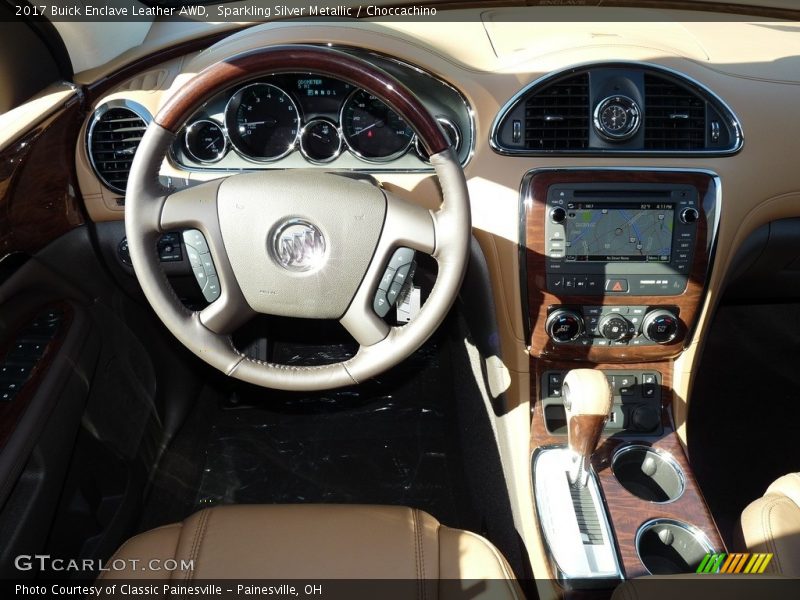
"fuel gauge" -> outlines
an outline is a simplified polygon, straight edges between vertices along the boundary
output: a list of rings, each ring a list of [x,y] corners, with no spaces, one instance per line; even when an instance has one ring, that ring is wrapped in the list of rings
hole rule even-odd
[[[221,125],[213,121],[207,120],[197,120],[186,128],[184,140],[186,152],[196,161],[202,163],[216,163],[226,154],[228,144],[226,135]]]
[[[301,152],[306,159],[314,163],[327,163],[339,156],[342,146],[342,141],[338,129],[334,123],[325,119],[314,119],[306,124],[301,131],[300,146]]]

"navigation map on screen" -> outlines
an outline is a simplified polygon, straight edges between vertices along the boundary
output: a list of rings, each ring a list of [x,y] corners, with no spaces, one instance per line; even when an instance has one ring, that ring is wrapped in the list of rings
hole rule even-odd
[[[643,204],[575,203],[567,206],[567,217],[565,223],[565,253],[567,261],[588,261],[670,262],[672,244],[674,204]]]

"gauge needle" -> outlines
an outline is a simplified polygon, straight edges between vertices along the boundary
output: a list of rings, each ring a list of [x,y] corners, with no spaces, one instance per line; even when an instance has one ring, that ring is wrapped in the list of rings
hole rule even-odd
[[[277,119],[265,119],[267,120],[257,121],[248,121],[244,122],[244,125],[260,125],[264,124],[273,125],[277,123]]]
[[[213,140],[211,143],[206,146],[206,149],[211,149],[216,144],[216,140]]]
[[[359,132],[357,133],[360,135],[373,128],[377,126],[381,126],[384,124],[382,120],[377,120],[372,124],[363,129]]]

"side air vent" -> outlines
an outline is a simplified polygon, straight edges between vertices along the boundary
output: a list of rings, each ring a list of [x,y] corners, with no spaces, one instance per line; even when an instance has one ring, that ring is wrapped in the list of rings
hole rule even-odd
[[[644,136],[645,148],[653,150],[671,151],[692,150],[703,150],[706,146],[707,121],[706,116],[706,101],[697,94],[683,86],[668,79],[652,74],[644,74],[644,93],[646,106],[644,128]]]
[[[99,107],[95,112],[88,134],[87,145],[89,157],[97,175],[108,188],[124,195],[133,158],[150,120],[150,115],[142,106],[129,101],[113,101]]]
[[[525,101],[525,118],[524,145],[527,149],[537,151],[570,150],[583,149],[588,148],[589,134],[589,75],[585,73],[555,82],[532,94]]]
[[[737,153],[743,147],[743,136],[738,119],[725,102],[702,84],[674,70],[651,64],[627,62],[611,62],[580,66],[547,75],[534,81],[521,90],[502,107],[494,121],[489,139],[492,149],[499,154],[518,156],[548,156],[556,154],[575,156],[725,156]]]

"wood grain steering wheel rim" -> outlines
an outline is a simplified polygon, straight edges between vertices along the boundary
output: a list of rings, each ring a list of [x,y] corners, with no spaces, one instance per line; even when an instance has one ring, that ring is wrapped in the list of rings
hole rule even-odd
[[[196,355],[230,376],[259,386],[289,390],[320,390],[356,384],[376,375],[408,357],[438,328],[457,296],[466,266],[471,225],[469,198],[462,168],[438,122],[401,82],[365,61],[329,47],[294,45],[266,47],[239,55],[207,67],[170,96],[147,129],[135,157],[128,181],[125,221],[131,259],[146,298],[171,332]],[[157,174],[178,131],[202,104],[226,89],[261,75],[310,72],[341,79],[378,97],[410,124],[427,150],[443,195],[438,210],[432,211],[402,200],[382,188],[322,170],[270,171],[234,175],[177,191],[163,187]],[[236,351],[229,334],[258,312],[278,315],[329,318],[334,315],[359,343],[358,353],[347,361],[321,366],[289,366],[254,360]],[[181,228],[198,229],[205,235],[220,278],[221,296],[202,311],[188,311],[175,295],[160,266],[155,248],[161,233]],[[416,319],[402,327],[390,327],[372,310],[372,301],[380,278],[393,251],[402,245],[431,255],[438,264],[437,280]],[[303,280],[289,277],[263,256],[263,238],[278,224],[275,220],[299,215],[318,223],[339,258],[322,267],[331,270]],[[363,224],[356,235],[347,213],[357,208]],[[322,302],[326,293],[336,295],[335,302]],[[329,210],[334,197],[342,210]],[[333,287],[332,279],[352,284]],[[267,301],[261,296],[266,290],[274,298]],[[247,260],[242,259],[243,243]]]

